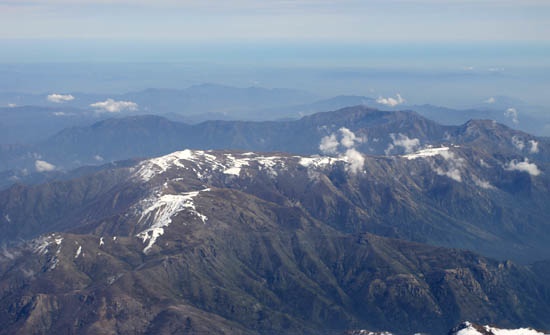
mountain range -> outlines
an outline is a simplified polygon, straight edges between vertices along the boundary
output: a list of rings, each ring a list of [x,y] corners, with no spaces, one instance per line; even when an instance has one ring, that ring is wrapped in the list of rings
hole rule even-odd
[[[68,128],[45,140],[32,145],[3,145],[0,149],[0,169],[6,177],[1,185],[8,185],[17,180],[23,180],[37,177],[28,175],[35,171],[50,174],[62,170],[66,171],[84,165],[94,165],[137,157],[150,157],[188,148],[199,149],[230,149],[264,151],[281,151],[302,154],[319,154],[319,142],[324,137],[336,133],[343,127],[355,131],[362,140],[356,147],[361,152],[376,155],[396,154],[431,144],[450,143],[460,144],[487,140],[487,145],[495,145],[510,152],[547,159],[547,138],[541,138],[507,128],[490,121],[472,121],[460,126],[444,126],[413,112],[392,111],[386,112],[358,106],[303,117],[299,120],[255,122],[251,121],[209,121],[193,125],[173,121],[157,116],[135,116],[118,119],[107,119],[88,126]],[[487,139],[486,133],[494,125],[499,138]],[[37,165],[38,160],[48,164]],[[537,143],[537,147],[531,147],[531,143]],[[514,146],[512,138],[517,138]]]
[[[43,169],[28,185],[17,183],[0,191],[0,321],[2,334],[96,333],[131,334],[215,333],[220,334],[338,334],[361,329],[399,334],[443,334],[464,320],[506,328],[533,327],[548,330],[550,310],[550,218],[549,141],[488,120],[473,120],[459,126],[443,126],[410,111],[382,111],[358,106],[307,116],[295,121],[261,122],[212,121],[191,126],[151,115],[105,120],[88,127],[69,128],[37,146],[27,161]],[[93,159],[94,154],[109,163],[68,170]],[[12,147],[10,153],[29,149]]]
[[[140,115],[154,115],[166,117],[173,121],[194,124],[210,120],[237,120],[260,121],[295,120],[307,115],[332,110],[336,110],[349,106],[361,105],[384,110],[413,110],[428,118],[443,124],[452,125],[462,124],[470,119],[491,119],[511,127],[539,135],[549,135],[550,124],[547,108],[532,106],[522,101],[504,96],[496,96],[485,102],[472,106],[456,109],[425,104],[421,105],[410,104],[403,100],[398,101],[380,97],[376,98],[358,95],[342,95],[325,98],[304,91],[280,88],[271,89],[256,87],[241,88],[214,84],[201,84],[182,89],[166,89],[152,88],[140,91],[114,94],[97,94],[77,92],[50,94],[32,94],[16,92],[0,92],[0,107],[0,121],[0,144],[27,144],[39,142],[66,128],[74,126],[84,126],[113,117],[124,117]]]

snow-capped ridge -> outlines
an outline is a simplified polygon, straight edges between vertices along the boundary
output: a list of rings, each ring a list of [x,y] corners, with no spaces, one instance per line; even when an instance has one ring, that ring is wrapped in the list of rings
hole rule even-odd
[[[550,335],[548,332],[544,332],[536,330],[532,328],[505,329],[503,329],[486,325],[482,326],[466,321],[461,324],[451,331],[450,335]]]
[[[445,146],[439,147],[433,147],[429,146],[429,147],[420,150],[413,153],[408,154],[401,156],[409,160],[413,160],[419,158],[431,157],[439,155],[443,155],[441,154],[450,150],[450,147]]]
[[[274,167],[284,168],[287,157],[275,155],[267,156],[249,152],[240,154],[234,153],[214,153],[210,151],[196,150],[191,150],[187,149],[163,156],[147,160],[141,163],[134,174],[138,178],[143,181],[147,182],[171,169],[181,169],[193,171],[199,179],[205,178],[208,172],[216,171],[228,175],[239,176],[243,168],[254,164],[261,170],[265,169],[274,175],[278,174]]]

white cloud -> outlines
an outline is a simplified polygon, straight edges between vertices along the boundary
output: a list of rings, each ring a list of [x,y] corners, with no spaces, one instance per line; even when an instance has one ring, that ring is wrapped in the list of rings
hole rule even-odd
[[[356,149],[352,148],[351,148],[346,151],[344,155],[347,159],[350,164],[349,169],[352,173],[356,173],[360,172],[363,168],[364,162],[365,160],[362,154],[357,151]]]
[[[10,103],[7,105],[9,108],[13,108],[18,106],[14,103]]]
[[[389,154],[394,147],[399,146],[397,147],[402,147],[407,154],[414,152],[416,148],[420,145],[420,140],[416,138],[409,139],[407,135],[405,135],[400,133],[396,135],[394,134],[390,134],[390,136],[394,144],[390,144],[386,150],[385,151],[386,155],[390,155]]]
[[[342,136],[342,138],[340,142],[342,146],[346,147],[347,148],[352,148],[356,143],[361,143],[362,139],[356,137],[356,135],[350,130],[344,127],[343,127],[339,129],[339,130]]]
[[[436,167],[438,168],[435,168],[435,172],[439,175],[444,176],[446,176],[458,182],[462,182],[462,178],[461,175],[460,170],[459,170],[455,168],[445,170],[440,167]]]
[[[486,168],[490,168],[491,166],[482,159],[480,159],[479,164],[480,162],[480,166]]]
[[[336,133],[331,134],[322,138],[320,143],[319,148],[323,154],[334,155],[338,155],[338,157],[345,160],[349,163],[348,170],[352,173],[356,173],[361,172],[364,164],[364,156],[354,148],[357,143],[362,143],[364,139],[357,137],[350,129],[343,127],[339,129],[340,137],[340,142]],[[346,152],[341,152],[339,148],[343,148]]]
[[[96,108],[99,111],[105,112],[116,113],[126,110],[131,111],[136,111],[138,108],[138,104],[130,101],[116,101],[110,98],[105,101],[93,103],[89,106]]]
[[[47,100],[54,103],[62,103],[74,100],[74,96],[73,96],[70,94],[62,95],[64,94],[58,94],[54,93],[47,96]]]
[[[95,158],[93,159],[99,162],[104,161],[104,158],[103,157],[99,155],[96,155],[92,158]]]
[[[483,102],[489,104],[494,104],[496,101],[497,100],[493,97],[489,97],[488,99]]]
[[[37,172],[43,172],[52,171],[56,169],[55,165],[52,164],[42,160],[36,160],[35,163],[35,167]]]
[[[347,149],[354,147],[356,143],[363,143],[364,139],[357,137],[350,129],[343,127],[339,129],[340,136],[340,140],[338,140],[337,134],[333,133],[322,138],[319,147],[322,153],[327,154],[337,154],[339,151],[339,145]]]
[[[511,118],[513,123],[517,124],[519,123],[518,114],[517,110],[514,108],[509,108],[505,111],[504,115],[508,118]]]
[[[530,140],[529,142],[531,145],[530,152],[533,153],[538,153],[539,151],[538,144],[539,144],[538,142],[534,140]]]
[[[331,134],[331,135],[323,137],[319,146],[319,148],[323,154],[336,154],[338,151],[338,147],[339,143],[336,137],[336,134]]]
[[[524,144],[523,140],[516,136],[513,136],[512,139],[512,143],[517,149],[521,151],[522,150],[525,148],[525,142]]]
[[[445,170],[440,167],[435,168],[435,171],[437,174],[446,176],[458,182],[462,182],[462,178],[460,170],[464,167],[464,159],[457,156],[451,151],[443,151],[439,153],[445,160],[447,164],[447,169]]]
[[[496,188],[489,183],[489,182],[479,178],[477,176],[473,175],[472,174],[472,179],[477,186],[484,189],[493,189]]]
[[[538,168],[534,163],[529,163],[529,161],[526,157],[523,162],[519,162],[518,160],[513,160],[504,166],[505,169],[510,171],[514,170],[519,171],[526,172],[533,176],[538,176],[541,172]]]
[[[405,101],[399,93],[397,93],[396,96],[396,98],[390,97],[384,98],[386,97],[378,97],[376,101],[379,104],[386,105],[392,107],[396,106],[405,102]]]

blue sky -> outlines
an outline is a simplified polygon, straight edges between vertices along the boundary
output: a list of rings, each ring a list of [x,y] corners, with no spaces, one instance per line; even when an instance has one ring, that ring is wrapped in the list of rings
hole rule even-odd
[[[0,39],[63,39],[67,38],[128,40],[129,39],[215,42],[228,41],[262,41],[271,40],[286,41],[409,42],[456,41],[548,41],[550,37],[550,1],[544,0],[342,0],[338,1],[316,0],[293,1],[287,0],[257,1],[251,0],[214,1],[202,0],[179,1],[172,0],[9,0],[0,2]]]

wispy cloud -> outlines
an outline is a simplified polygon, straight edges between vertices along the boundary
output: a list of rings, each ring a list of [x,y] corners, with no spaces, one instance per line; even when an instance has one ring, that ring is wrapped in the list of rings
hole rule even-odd
[[[512,140],[512,143],[517,149],[521,151],[525,148],[525,144],[523,140],[516,136],[513,136],[511,140]]]
[[[484,103],[489,104],[494,104],[496,101],[497,100],[493,97],[489,97],[487,100],[483,101]]]
[[[69,94],[58,94],[54,93],[47,96],[47,100],[54,103],[62,103],[74,100],[75,99],[73,95]]]
[[[399,147],[403,148],[404,152],[407,154],[414,152],[416,148],[420,147],[420,140],[416,138],[409,138],[407,135],[399,133],[397,135],[392,133],[390,136],[393,142],[389,144],[384,153],[389,156],[395,147]]]
[[[517,124],[519,123],[518,112],[515,108],[509,108],[505,111],[504,116],[511,119],[513,123]]]
[[[434,167],[434,171],[439,175],[446,176],[458,182],[462,182],[461,168],[462,170],[466,161],[454,153],[450,151],[443,151],[439,154],[444,158],[447,165],[445,169],[442,166]]]
[[[476,185],[481,188],[486,189],[494,189],[495,187],[491,185],[488,181],[482,179],[474,175],[472,175],[472,179],[475,184]]]
[[[530,153],[538,153],[539,151],[538,145],[539,143],[537,141],[533,140],[529,140],[529,141],[530,146],[531,144]]]
[[[399,93],[397,93],[395,98],[391,97],[378,97],[376,101],[379,104],[386,105],[392,107],[399,105],[405,102],[405,101]]]
[[[116,101],[112,99],[107,99],[106,101],[93,103],[90,106],[97,109],[99,111],[105,112],[116,113],[127,110],[128,111],[136,111],[139,105],[134,102],[128,101]]]

